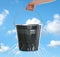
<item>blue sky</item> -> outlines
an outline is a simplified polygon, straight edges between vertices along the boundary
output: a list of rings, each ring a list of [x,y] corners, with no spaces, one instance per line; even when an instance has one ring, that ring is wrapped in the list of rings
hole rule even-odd
[[[28,11],[26,10],[26,6],[28,3],[29,2],[33,1],[31,0],[0,0],[0,43],[1,47],[0,52],[0,57],[29,57],[27,56],[31,57],[35,56],[33,57],[59,57],[60,55],[60,5],[59,7],[60,3],[60,0],[56,0],[55,2],[45,4],[37,5],[34,10],[35,11]],[[39,42],[40,46],[39,44],[39,48],[38,51],[34,52],[25,52],[19,51],[18,46],[17,42],[18,44],[16,33],[15,27],[16,29],[15,25],[15,24],[21,24],[25,24],[26,23],[37,23],[42,24],[42,28],[41,35]],[[15,23],[14,25],[14,21]]]

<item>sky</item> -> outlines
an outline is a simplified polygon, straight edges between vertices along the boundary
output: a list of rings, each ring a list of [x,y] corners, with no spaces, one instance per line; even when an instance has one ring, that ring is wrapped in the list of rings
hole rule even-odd
[[[60,3],[60,0],[56,0],[53,2],[45,4],[41,4],[37,5],[34,9],[34,11],[30,11],[26,10],[26,7],[28,3],[32,1],[33,0],[0,0],[0,47],[1,45],[0,50],[0,57],[29,57],[27,56],[31,57],[35,56],[33,57],[59,57],[60,55],[60,5],[59,7]],[[39,46],[38,51],[30,52],[24,52],[19,50],[18,43],[18,38],[16,32],[16,26],[14,25],[19,24],[36,24],[34,23],[39,24],[41,24],[41,32],[39,40]]]

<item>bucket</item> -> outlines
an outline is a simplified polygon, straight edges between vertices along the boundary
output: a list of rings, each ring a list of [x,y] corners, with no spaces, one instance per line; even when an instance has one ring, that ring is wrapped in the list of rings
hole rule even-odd
[[[41,25],[37,24],[30,24],[28,25],[24,24],[20,25],[22,24],[17,24],[16,27],[18,39],[19,46],[19,50],[24,51],[37,51],[38,49],[39,43],[39,39],[40,35]]]

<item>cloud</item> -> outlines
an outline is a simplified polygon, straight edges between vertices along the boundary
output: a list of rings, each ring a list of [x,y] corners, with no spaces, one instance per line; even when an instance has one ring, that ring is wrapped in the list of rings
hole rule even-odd
[[[5,52],[9,50],[9,47],[4,45],[4,44],[1,43],[0,48],[0,52]]]
[[[36,18],[31,18],[33,19],[28,19],[26,22],[26,24],[41,24],[41,21]]]
[[[9,30],[7,33],[9,34],[16,33],[16,30],[14,28],[13,30]]]
[[[9,13],[10,12],[6,9],[3,9],[5,10],[1,13],[0,14],[0,27],[2,25],[6,17]]]
[[[45,30],[46,31],[50,33],[57,34],[57,35],[60,34],[60,15],[58,14],[56,14],[52,17],[54,17],[53,21],[47,21],[47,23],[44,28]]]
[[[55,47],[60,46],[60,41],[51,40],[50,43],[49,45],[48,43],[48,46]]]

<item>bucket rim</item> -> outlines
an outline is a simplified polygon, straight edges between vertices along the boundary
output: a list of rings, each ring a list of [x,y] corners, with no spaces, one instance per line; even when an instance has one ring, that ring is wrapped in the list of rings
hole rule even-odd
[[[17,25],[27,26],[32,25],[43,25],[41,24],[14,24]]]

